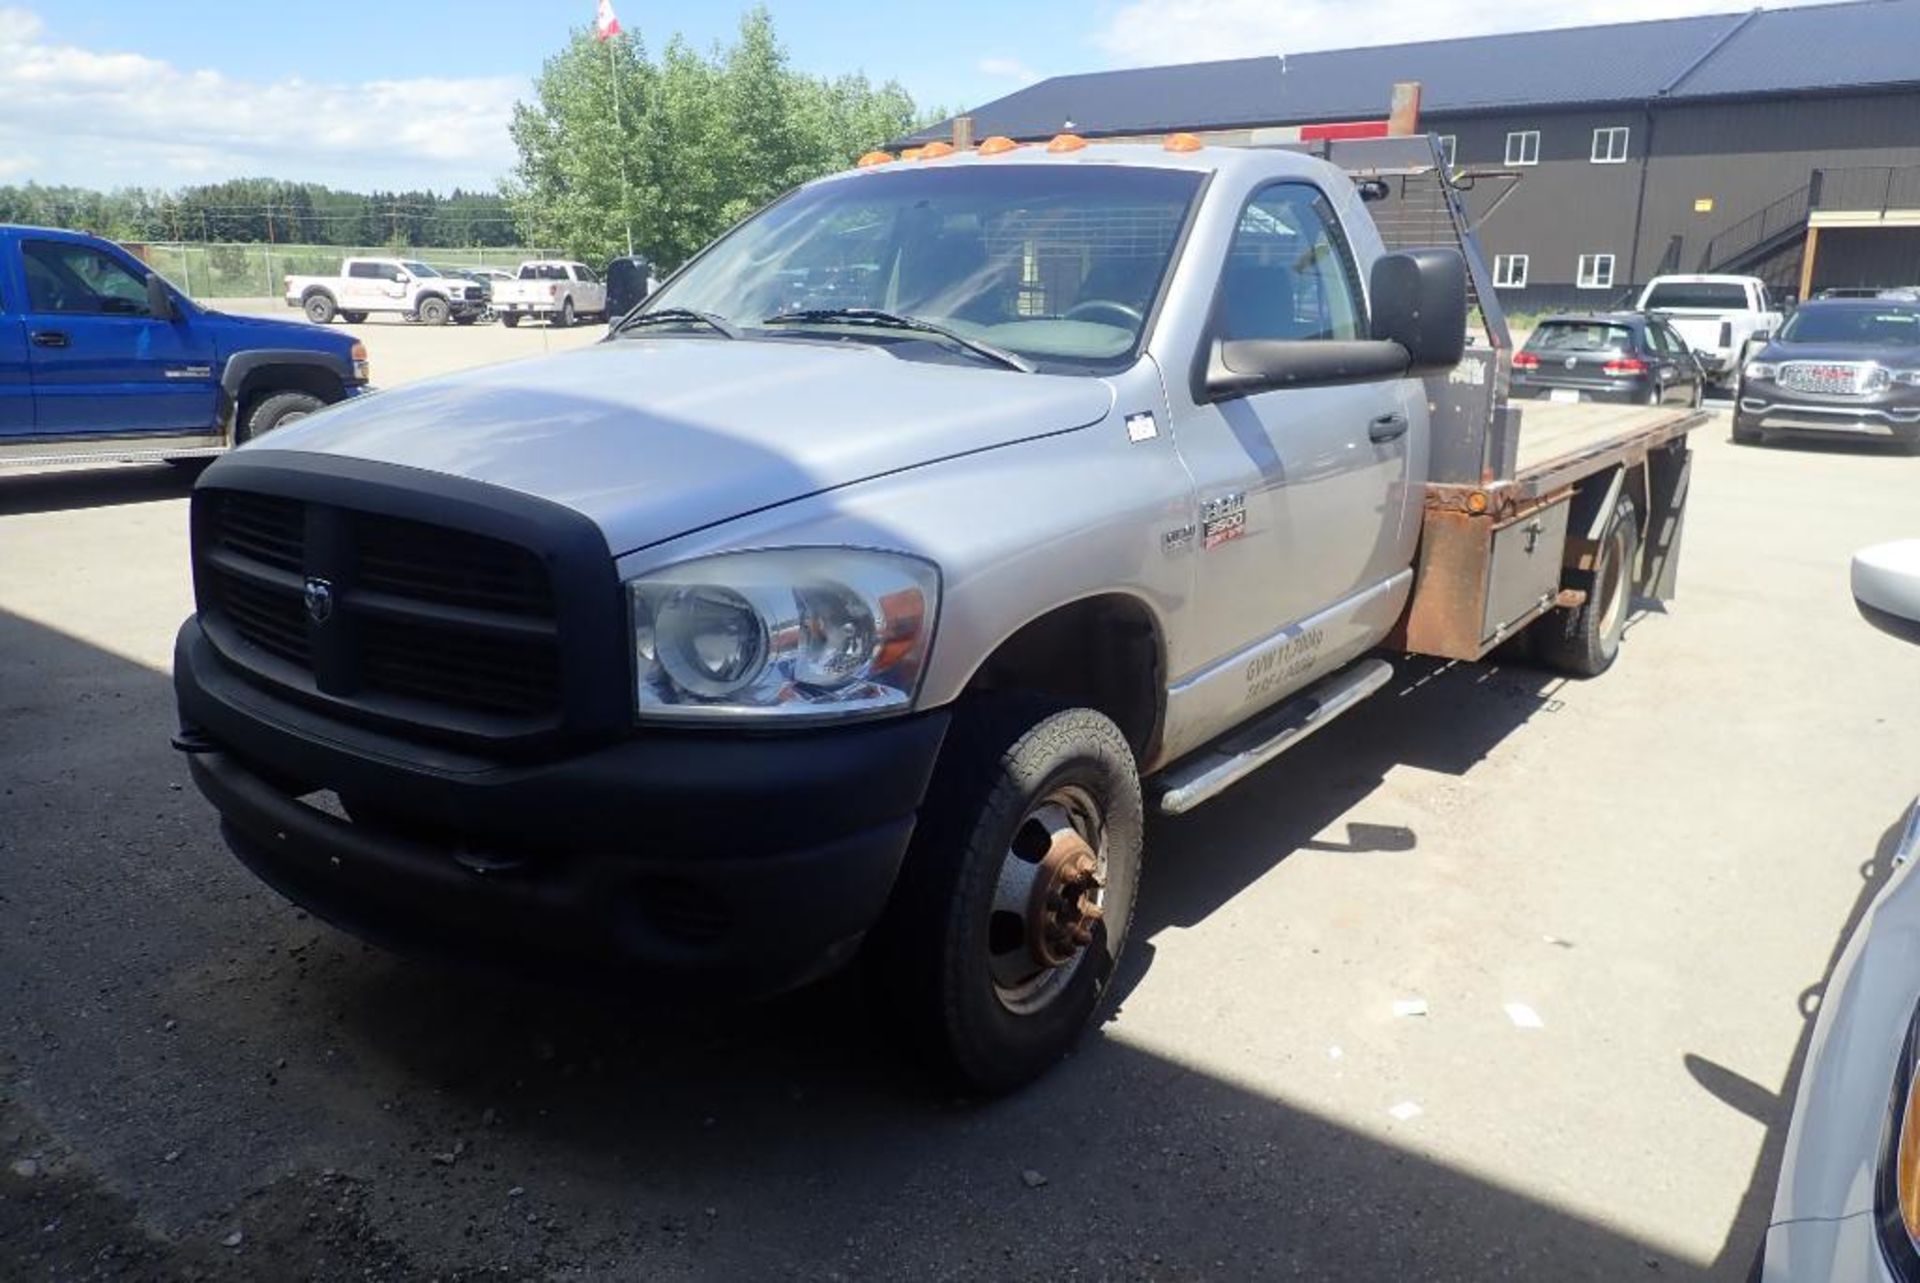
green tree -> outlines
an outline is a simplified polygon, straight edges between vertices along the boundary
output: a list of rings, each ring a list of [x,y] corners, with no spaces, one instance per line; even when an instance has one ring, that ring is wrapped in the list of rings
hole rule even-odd
[[[911,97],[894,81],[875,87],[862,75],[821,78],[794,71],[764,6],[744,13],[735,42],[703,55],[675,35],[655,62],[635,35],[599,43],[588,29],[576,31],[567,46],[547,60],[535,83],[534,101],[517,104],[511,131],[521,159],[508,198],[524,238],[599,262],[625,251],[629,232],[635,249],[665,268],[676,266],[740,218],[799,183],[846,166],[863,152],[912,130],[918,118]]]

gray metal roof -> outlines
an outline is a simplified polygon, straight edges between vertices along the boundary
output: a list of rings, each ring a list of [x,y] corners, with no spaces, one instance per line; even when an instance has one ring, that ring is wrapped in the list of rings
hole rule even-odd
[[[1872,87],[1920,82],[1920,0],[1853,0],[1849,3],[1508,34],[1063,76],[1039,82],[974,110],[976,136],[1046,137],[1069,126],[1089,136],[1378,118],[1394,81],[1421,81],[1424,114],[1439,115],[1527,106],[1558,106]],[[950,129],[943,123],[914,137],[944,137]]]

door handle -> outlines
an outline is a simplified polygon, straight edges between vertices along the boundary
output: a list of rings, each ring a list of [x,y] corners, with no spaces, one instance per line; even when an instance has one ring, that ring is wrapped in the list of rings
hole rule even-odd
[[[1370,423],[1368,435],[1373,443],[1385,443],[1393,441],[1405,435],[1409,428],[1409,421],[1404,414],[1390,413],[1376,418]]]
[[[49,348],[63,348],[69,346],[69,337],[67,333],[61,331],[41,330],[32,332],[31,341],[34,345]]]

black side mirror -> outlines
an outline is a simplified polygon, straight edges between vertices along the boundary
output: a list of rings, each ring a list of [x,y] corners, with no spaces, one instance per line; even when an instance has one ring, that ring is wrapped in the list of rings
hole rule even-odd
[[[1750,341],[1756,343],[1766,343],[1771,341],[1772,337],[1771,331],[1762,329],[1754,331],[1750,336]]]
[[[146,290],[148,311],[153,320],[172,321],[178,316],[178,310],[171,291],[158,273],[150,273],[146,279]]]
[[[1467,275],[1464,257],[1457,249],[1433,248],[1389,254],[1376,261],[1370,275],[1373,339],[1396,343],[1408,353],[1410,375],[1445,372],[1459,363],[1465,350],[1467,319]]]

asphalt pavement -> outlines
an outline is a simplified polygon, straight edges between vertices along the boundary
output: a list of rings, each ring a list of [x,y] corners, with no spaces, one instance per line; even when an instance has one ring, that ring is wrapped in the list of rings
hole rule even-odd
[[[1732,447],[1723,414],[1700,433],[1679,599],[1637,615],[1613,673],[1574,683],[1519,665],[1400,664],[1397,682],[1365,707],[1189,818],[1152,824],[1139,922],[1112,1014],[1076,1055],[1031,1089],[1002,1101],[959,1100],[930,1089],[846,979],[754,1008],[677,1008],[671,997],[524,986],[394,958],[311,920],[235,863],[168,741],[170,637],[189,609],[183,477],[159,467],[0,476],[0,1278],[416,1278],[1742,1278],[1760,1237],[1809,1016],[1835,952],[1882,876],[1897,822],[1920,784],[1920,657],[1857,621],[1846,591],[1853,548],[1917,533],[1920,460],[1855,446]],[[594,336],[366,325],[382,382]]]

